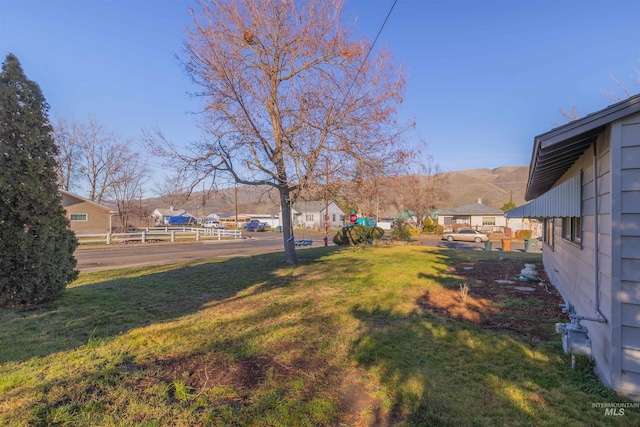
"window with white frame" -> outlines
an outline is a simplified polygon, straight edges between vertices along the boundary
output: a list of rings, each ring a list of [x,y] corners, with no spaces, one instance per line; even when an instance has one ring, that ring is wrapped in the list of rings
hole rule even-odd
[[[495,226],[496,222],[496,221],[495,217],[483,217],[482,220],[482,225],[489,226]]]
[[[306,214],[306,221],[313,221],[314,219],[314,215],[312,214]]]
[[[84,222],[88,221],[88,214],[84,213],[71,213],[70,216],[70,221],[84,221]]]

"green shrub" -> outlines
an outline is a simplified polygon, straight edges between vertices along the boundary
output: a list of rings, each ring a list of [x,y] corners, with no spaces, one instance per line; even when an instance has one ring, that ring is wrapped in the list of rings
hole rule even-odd
[[[423,231],[424,233],[433,234],[442,234],[444,230],[442,226],[438,224],[434,224],[432,223],[424,226]]]
[[[355,245],[371,243],[374,240],[379,240],[384,234],[384,230],[379,227],[369,227],[361,225],[356,225],[352,226],[348,226],[344,227],[336,233],[333,238],[334,245]]]
[[[395,221],[394,226],[392,230],[391,237],[392,240],[403,241],[411,241],[411,234],[410,227],[406,224],[402,218],[397,218]]]

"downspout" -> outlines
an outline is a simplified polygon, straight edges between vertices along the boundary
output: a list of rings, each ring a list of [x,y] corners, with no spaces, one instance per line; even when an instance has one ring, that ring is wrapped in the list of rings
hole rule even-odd
[[[599,229],[598,188],[597,151],[597,139],[593,145],[593,171],[594,193],[594,260],[595,282],[595,312],[597,315],[597,321],[600,323],[607,323],[607,319],[600,310],[600,296],[599,261]]]

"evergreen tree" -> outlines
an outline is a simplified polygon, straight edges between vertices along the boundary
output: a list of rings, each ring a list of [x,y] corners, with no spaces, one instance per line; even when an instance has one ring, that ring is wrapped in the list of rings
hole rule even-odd
[[[48,105],[38,85],[27,79],[16,56],[10,53],[3,62],[0,77],[0,307],[37,303],[56,298],[70,281],[76,277],[74,251],[77,245],[75,236],[68,226],[57,185],[55,156],[57,152],[48,118]]]

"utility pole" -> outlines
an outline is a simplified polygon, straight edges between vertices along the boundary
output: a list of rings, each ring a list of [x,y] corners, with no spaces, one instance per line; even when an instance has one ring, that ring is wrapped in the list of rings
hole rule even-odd
[[[204,223],[205,213],[205,203],[206,205],[205,198],[205,184],[203,180],[202,185],[203,188],[202,193],[202,213],[201,217],[202,223]]]
[[[235,186],[235,225],[236,231],[238,228],[238,186],[236,181]]]
[[[326,171],[325,194],[325,234],[328,235],[330,229],[329,214],[328,208],[329,206],[328,194],[329,178],[329,159],[325,157],[326,163]]]

